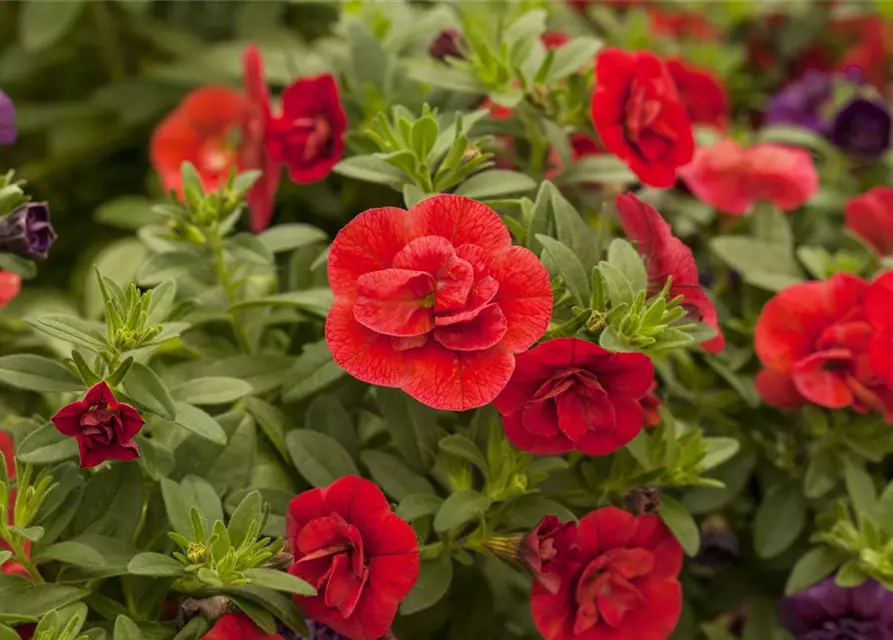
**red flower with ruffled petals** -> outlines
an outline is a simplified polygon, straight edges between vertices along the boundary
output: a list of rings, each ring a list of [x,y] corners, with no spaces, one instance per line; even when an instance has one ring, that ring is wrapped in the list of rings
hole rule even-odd
[[[893,280],[884,276],[870,287],[863,279],[847,274],[837,274],[825,281],[796,284],[780,292],[763,307],[755,328],[755,350],[764,368],[756,377],[756,388],[766,402],[782,409],[795,409],[807,402],[833,409],[849,407],[860,413],[877,412],[893,423],[893,392],[889,386],[893,379],[888,373],[893,371],[893,341],[884,342],[883,336],[888,327],[890,304],[885,297],[893,291]]]
[[[219,618],[209,632],[202,637],[203,640],[282,640],[278,634],[268,634],[259,627],[245,614],[241,612],[225,614]]]
[[[516,354],[529,348],[546,330],[551,316],[552,298],[549,275],[539,259],[527,249],[512,245],[509,232],[497,213],[480,202],[459,195],[435,195],[406,211],[391,207],[368,210],[353,219],[338,233],[329,253],[328,276],[335,298],[326,322],[326,339],[335,360],[353,376],[370,384],[401,388],[420,401],[436,409],[467,410],[490,403],[511,377]]]
[[[326,177],[340,160],[344,151],[344,137],[347,127],[347,118],[341,102],[336,81],[332,75],[321,75],[309,78],[303,78],[289,85],[282,94],[282,113],[274,117],[269,123],[266,147],[270,156],[288,167],[290,178],[295,182],[301,184],[313,183]]]
[[[576,559],[560,568],[560,589],[554,594],[538,583],[534,584],[531,596],[531,608],[536,627],[546,640],[665,640],[673,631],[681,614],[682,592],[677,577],[681,569],[683,554],[681,546],[657,515],[636,516],[615,507],[604,507],[583,517],[577,526]]]
[[[515,372],[508,384],[494,401],[494,405],[503,417],[503,427],[507,437],[515,446],[535,454],[548,455],[577,450],[590,455],[607,455],[625,445],[637,435],[643,426],[643,412],[639,401],[649,389],[653,379],[654,370],[650,359],[643,354],[610,352],[595,344],[576,338],[559,338],[544,342],[533,349],[517,356]]]
[[[694,141],[691,123],[667,67],[651,52],[632,53],[613,48],[605,48],[596,57],[596,85],[592,101],[591,114],[594,125],[606,149],[626,163],[642,182],[650,186],[665,188],[674,185],[676,178],[676,170],[690,161],[694,151]]]
[[[127,460],[138,458],[141,453],[133,439],[143,426],[144,420],[134,407],[117,401],[105,381],[101,381],[88,390],[84,400],[73,402],[62,408],[51,420],[61,434],[77,438],[80,455],[81,468],[89,468],[94,467],[108,459]]]
[[[729,102],[724,86],[713,74],[695,67],[686,61],[678,59],[666,61],[667,68],[677,88],[681,100],[692,123],[712,126],[722,129],[726,127],[729,111]]]
[[[4,271],[0,270],[0,308],[5,306],[19,294],[21,287],[21,278],[18,274],[8,271]]]
[[[560,586],[560,567],[572,559],[573,546],[576,540],[576,523],[572,521],[561,523],[555,515],[546,515],[535,528],[522,539],[520,546],[520,556],[523,563],[531,572],[535,580],[551,593],[557,593]]]
[[[867,192],[848,201],[845,208],[846,226],[853,232],[874,248],[882,256],[893,255],[893,188],[882,186],[873,188]]]
[[[296,560],[289,572],[313,585],[319,593],[314,597],[295,596],[295,601],[307,616],[354,640],[377,640],[388,632],[401,602],[416,582],[420,566],[417,537],[411,527],[393,513],[385,496],[374,483],[356,476],[347,476],[336,481],[325,489],[313,489],[296,496],[289,505],[286,536]]]
[[[627,238],[637,243],[637,251],[645,258],[648,280],[648,293],[653,295],[661,291],[668,277],[673,277],[668,298],[683,296],[682,304],[690,316],[717,330],[717,336],[703,343],[702,347],[714,354],[721,352],[726,344],[718,325],[717,311],[700,286],[697,266],[690,248],[673,235],[672,229],[654,208],[638,199],[634,194],[617,196],[616,203],[620,221]]]

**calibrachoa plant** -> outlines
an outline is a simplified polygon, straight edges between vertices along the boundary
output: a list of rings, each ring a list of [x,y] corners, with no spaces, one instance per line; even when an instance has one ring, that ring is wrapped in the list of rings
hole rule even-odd
[[[144,135],[152,201],[136,194],[110,204],[101,219],[134,232],[99,252],[83,251],[89,273],[78,304],[35,304],[40,289],[29,282],[70,239],[53,225],[34,164],[0,176],[0,639],[75,640],[442,640],[498,638],[508,640],[890,640],[893,636],[893,188],[889,6],[870,2],[783,3],[496,0],[489,2],[328,2],[304,42],[278,22],[268,43],[252,25],[283,4],[254,3],[236,13],[238,38],[191,70],[162,65],[152,80],[179,85],[171,109]],[[33,131],[27,108],[0,91],[0,146],[14,148]],[[96,2],[101,48],[114,50],[113,9]],[[140,32],[162,29],[164,11],[150,6]],[[187,45],[170,30],[161,49],[171,56]],[[216,64],[235,68],[228,79],[213,73]]]

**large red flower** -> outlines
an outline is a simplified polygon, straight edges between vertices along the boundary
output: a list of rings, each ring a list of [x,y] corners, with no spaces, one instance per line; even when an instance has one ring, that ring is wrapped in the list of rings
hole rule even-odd
[[[694,150],[694,141],[691,123],[667,67],[651,52],[632,53],[613,48],[605,48],[596,57],[596,82],[591,111],[592,119],[605,147],[628,165],[644,184],[656,187],[671,187],[675,182],[677,168],[691,161]]]
[[[427,405],[440,409],[465,410],[491,403],[510,378],[514,367],[514,354],[526,350],[544,334],[551,316],[552,298],[549,276],[541,262],[527,249],[511,245],[510,233],[496,212],[475,200],[457,195],[437,195],[423,201],[407,211],[391,207],[368,210],[353,219],[338,234],[329,252],[328,275],[335,299],[326,321],[326,339],[336,361],[352,375],[371,384],[400,388]]]
[[[209,632],[202,637],[203,640],[282,640],[278,634],[268,634],[260,628],[245,614],[241,612],[225,614],[219,618]]]
[[[537,628],[546,640],[666,640],[675,628],[681,613],[682,593],[677,577],[682,565],[682,548],[657,515],[646,515],[638,517],[615,507],[605,507],[587,515],[579,521],[576,545],[577,558],[561,567],[561,579],[559,591],[554,594],[538,583],[534,584],[531,597],[532,615]]]
[[[520,545],[520,556],[523,563],[531,572],[535,580],[551,593],[557,593],[560,586],[560,567],[570,561],[577,533],[577,523],[572,521],[561,523],[556,515],[546,515],[535,528],[522,538]]]
[[[417,538],[412,528],[393,513],[384,495],[374,483],[356,476],[346,476],[326,488],[307,491],[294,498],[289,505],[286,533],[295,561],[289,572],[315,586],[318,594],[312,597],[295,596],[296,602],[306,615],[353,640],[377,640],[388,632],[400,603],[416,582],[420,566]]]
[[[882,414],[888,422],[893,423],[893,343],[890,333],[893,285],[893,274],[887,274],[871,285],[859,278],[848,274],[837,274],[825,281],[796,284],[780,292],[763,307],[755,328],[755,350],[764,368],[756,378],[756,388],[766,402],[780,408],[794,409],[806,402],[833,409],[849,407],[860,413],[875,411]]]
[[[653,381],[654,367],[646,355],[634,353],[612,353],[595,344],[576,338],[559,338],[542,343],[531,350],[517,356],[515,374],[493,403],[503,416],[503,425],[507,438],[519,448],[537,454],[554,454],[577,450],[590,455],[608,455],[631,441],[641,430],[644,420],[642,407],[639,402],[648,391]]]
[[[884,186],[873,188],[867,192],[848,201],[845,209],[846,225],[850,230],[872,246],[882,256],[893,255],[893,188]]]
[[[666,62],[666,66],[677,88],[681,100],[692,123],[697,124],[710,125],[721,129],[725,128],[729,113],[729,104],[725,89],[721,82],[711,73],[700,69],[681,59],[673,59]]]
[[[655,209],[631,194],[616,197],[616,203],[621,224],[627,237],[637,243],[638,252],[645,258],[648,280],[649,295],[662,291],[668,277],[673,277],[668,297],[683,296],[682,306],[696,319],[716,329],[717,336],[703,343],[704,348],[713,353],[720,353],[726,344],[718,325],[717,311],[700,286],[697,266],[690,248],[673,235],[672,229]]]

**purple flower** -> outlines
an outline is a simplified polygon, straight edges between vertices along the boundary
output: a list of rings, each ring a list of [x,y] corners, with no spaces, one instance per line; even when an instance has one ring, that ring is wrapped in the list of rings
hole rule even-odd
[[[15,110],[12,100],[0,89],[0,146],[4,146],[12,144],[16,139],[17,135],[17,131],[15,127]]]
[[[443,61],[446,57],[463,58],[466,57],[461,50],[465,43],[464,38],[459,30],[454,28],[448,28],[443,31],[429,46],[428,52],[431,57]]]
[[[827,578],[816,585],[794,595],[782,599],[780,606],[782,624],[798,640],[893,640],[893,594],[876,581],[870,580],[855,588],[841,588],[836,585],[833,578]]]
[[[878,157],[888,149],[893,125],[890,112],[882,102],[861,97],[855,97],[835,115],[830,132],[830,139],[839,149],[851,155],[866,158]]]
[[[0,251],[7,252],[29,260],[46,260],[50,247],[56,239],[56,235],[50,222],[50,213],[47,203],[28,203],[0,220]]]
[[[827,121],[821,112],[824,105],[831,99],[833,88],[832,78],[829,74],[810,69],[802,78],[790,84],[775,96],[769,104],[766,115],[766,124],[792,124],[799,125],[823,134],[827,129]]]

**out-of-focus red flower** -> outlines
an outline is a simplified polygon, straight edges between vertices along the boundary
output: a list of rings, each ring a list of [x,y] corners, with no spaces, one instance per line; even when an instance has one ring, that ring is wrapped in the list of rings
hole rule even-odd
[[[465,57],[462,50],[466,45],[464,38],[460,30],[455,28],[447,28],[441,32],[429,46],[428,53],[431,57],[442,61],[449,57],[461,59]]]
[[[652,295],[661,291],[668,277],[673,277],[668,297],[684,296],[682,304],[690,316],[703,323],[716,329],[717,336],[703,343],[702,347],[714,354],[721,352],[726,344],[718,325],[717,311],[700,286],[697,266],[690,248],[673,235],[672,229],[654,208],[638,199],[634,194],[617,196],[616,202],[620,221],[626,236],[637,244],[637,250],[645,260],[648,278],[648,291]]]
[[[570,137],[571,149],[571,158],[572,164],[585,157],[593,155],[601,155],[607,153],[603,146],[592,136],[586,133],[575,133]],[[567,170],[557,152],[553,149],[549,157],[549,163],[553,168],[546,172],[546,177],[550,180]],[[586,186],[593,187],[598,187],[596,183],[587,183]]]
[[[572,548],[576,539],[576,523],[572,521],[561,523],[555,515],[546,515],[535,528],[522,539],[520,547],[521,560],[531,572],[535,580],[551,593],[557,593],[560,586],[560,567],[572,559]]]
[[[202,637],[203,640],[279,640],[282,638],[277,634],[268,634],[260,628],[245,614],[241,612],[225,614],[219,618],[209,632]]]
[[[0,270],[0,308],[4,307],[8,303],[17,296],[21,288],[21,278],[18,274],[8,271],[4,271]]]
[[[391,207],[368,210],[354,218],[338,233],[329,252],[328,275],[335,299],[326,321],[326,340],[336,361],[355,377],[371,384],[401,388],[421,402],[438,409],[465,410],[491,403],[512,375],[516,354],[526,350],[545,333],[553,309],[549,275],[540,260],[527,249],[511,245],[511,236],[496,211],[467,197],[446,194],[430,197],[407,211]]]
[[[494,405],[503,417],[503,427],[507,437],[515,446],[535,454],[550,455],[576,450],[591,455],[608,455],[631,441],[642,429],[644,417],[639,401],[649,389],[654,373],[653,365],[647,355],[635,353],[612,353],[595,344],[576,338],[559,338],[544,342],[533,349],[517,356],[515,374],[494,401]]]
[[[674,185],[676,178],[676,170],[690,161],[694,151],[694,141],[691,123],[667,67],[651,52],[632,53],[613,48],[605,48],[596,56],[596,83],[591,110],[593,123],[606,149],[626,163],[642,182],[650,186],[666,188]]]
[[[883,92],[890,76],[889,69],[890,49],[888,43],[893,37],[891,24],[875,13],[836,17],[831,25],[832,32],[850,41],[849,46],[836,62],[835,69],[844,72],[850,69],[859,69],[867,81]]]
[[[420,567],[418,543],[414,530],[392,512],[387,499],[374,483],[356,476],[345,476],[324,489],[309,490],[295,497],[289,505],[286,535],[295,558],[290,573],[312,584],[319,594],[312,597],[295,596],[295,601],[307,616],[354,640],[377,640],[388,632],[401,602],[416,582]]]
[[[587,515],[580,520],[577,531],[577,557],[560,568],[561,583],[557,593],[551,593],[539,583],[534,584],[531,597],[532,614],[536,627],[546,640],[608,640],[616,638],[643,640],[665,640],[673,631],[681,614],[682,592],[677,578],[682,564],[683,549],[657,515],[636,516],[615,507],[605,507]]]
[[[566,0],[566,2],[582,12],[589,6],[598,4],[611,6],[619,8],[628,8],[633,6],[645,4],[648,0]]]
[[[344,137],[347,127],[347,118],[341,102],[335,78],[327,74],[308,78],[302,78],[287,87],[282,96],[282,113],[274,116],[268,125],[267,140],[267,151],[271,157],[287,166],[292,180],[300,184],[316,182],[326,177],[340,160],[344,151]]]
[[[645,425],[646,428],[652,428],[658,426],[661,422],[661,417],[658,409],[663,403],[655,393],[658,385],[656,379],[652,381],[651,386],[646,394],[640,401],[643,408]]]
[[[850,407],[861,414],[873,411],[882,414],[889,423],[893,423],[893,377],[886,374],[893,371],[893,342],[884,340],[890,316],[893,282],[889,273],[872,285],[857,277],[847,274],[837,274],[824,281],[796,284],[780,292],[763,307],[755,328],[755,350],[764,368],[756,377],[756,388],[766,402],[782,409],[795,409],[807,402],[831,409]]]
[[[652,33],[661,36],[667,36],[677,39],[689,39],[701,41],[715,41],[720,37],[720,32],[715,25],[700,13],[676,10],[668,11],[658,7],[651,7],[649,11]]]
[[[689,63],[679,59],[673,59],[666,62],[667,67],[679,93],[680,98],[685,107],[690,120],[694,124],[710,125],[722,129],[726,126],[729,113],[729,104],[725,89],[721,82],[712,74],[704,70],[696,68]]]
[[[64,407],[50,419],[62,435],[76,437],[80,454],[81,468],[89,468],[94,467],[108,459],[127,460],[139,457],[140,453],[133,439],[143,426],[144,420],[134,407],[117,401],[105,381],[101,381],[88,390],[84,400],[72,402]]]
[[[758,201],[769,201],[784,212],[801,207],[818,190],[819,176],[808,151],[770,143],[759,144],[743,149],[732,139],[725,139],[711,146],[698,149],[692,162],[679,171],[685,183],[697,198],[725,213],[739,215],[747,214]]]
[[[547,50],[558,48],[569,42],[571,39],[569,35],[563,32],[558,32],[554,31],[552,32],[546,32],[542,34],[541,41]]]
[[[882,256],[893,255],[893,188],[884,186],[873,188],[867,192],[848,201],[845,208],[846,226],[853,232],[873,247]]]

